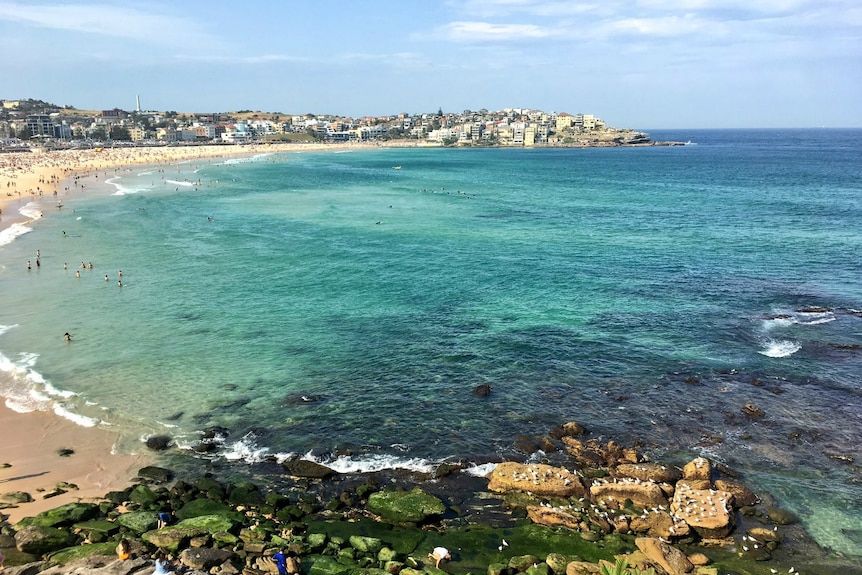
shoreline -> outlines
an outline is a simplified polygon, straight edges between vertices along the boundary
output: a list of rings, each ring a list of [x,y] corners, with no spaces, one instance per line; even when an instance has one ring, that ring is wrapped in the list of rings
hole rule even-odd
[[[138,454],[115,453],[118,434],[104,427],[85,427],[50,411],[19,412],[8,406],[6,397],[0,404],[0,424],[8,436],[0,447],[0,496],[14,492],[27,492],[34,500],[1,510],[11,523],[67,503],[104,498],[104,494],[113,489],[122,489],[133,483],[140,468],[156,460],[156,453],[141,453],[146,450],[143,443]],[[0,233],[15,225],[27,225],[39,220],[20,213],[19,209],[34,201],[54,196],[60,201],[74,188],[71,182],[100,172],[131,166],[163,166],[202,159],[247,157],[262,154],[343,149],[355,146],[311,145],[265,145],[244,146],[209,146],[149,148],[124,148],[97,150],[64,150],[0,155]],[[45,499],[44,494],[51,492],[62,482],[73,484],[78,487]],[[67,456],[57,455],[61,449],[70,449],[75,452]]]
[[[136,454],[114,453],[117,434],[106,428],[84,427],[53,413],[41,411],[19,413],[0,403],[0,425],[6,434],[0,449],[0,496],[7,493],[26,492],[32,496],[33,501],[18,503],[16,507],[0,509],[0,514],[9,516],[8,522],[15,523],[21,519],[65,504],[83,501],[102,500],[105,493],[114,489],[123,489],[133,481],[139,469],[151,463],[155,457],[142,451]],[[76,485],[77,489],[62,489],[63,493],[45,498],[62,482]],[[70,455],[61,455],[59,450],[74,450]]]

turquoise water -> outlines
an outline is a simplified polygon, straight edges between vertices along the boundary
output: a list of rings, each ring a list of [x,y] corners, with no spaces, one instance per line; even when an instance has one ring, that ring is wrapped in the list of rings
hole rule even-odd
[[[821,545],[862,556],[859,462],[862,349],[862,130],[727,131],[650,132],[653,138],[693,142],[681,147],[505,150],[389,149],[260,156],[247,160],[111,171],[62,196],[63,208],[47,197],[24,209],[45,214],[28,232],[1,240],[0,392],[15,409],[55,409],[83,424],[112,425],[125,431],[129,450],[150,433],[169,433],[187,447],[204,427],[223,426],[228,433],[217,456],[254,461],[271,454],[309,453],[340,469],[396,465],[427,466],[449,457],[517,457],[512,445],[519,435],[540,436],[562,421],[579,420],[596,435],[626,443],[646,439],[653,456],[678,460],[701,454],[729,463],[783,505],[799,513]],[[748,418],[740,411],[749,402],[764,410],[764,418]],[[493,387],[487,399],[471,394],[479,383]],[[25,269],[39,249],[42,267]]]

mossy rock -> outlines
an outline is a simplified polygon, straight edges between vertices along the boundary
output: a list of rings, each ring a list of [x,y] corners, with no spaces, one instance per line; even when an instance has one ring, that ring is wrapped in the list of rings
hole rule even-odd
[[[232,518],[224,515],[207,515],[193,517],[182,521],[176,525],[177,527],[197,529],[201,529],[210,534],[222,532],[230,532],[237,523]]]
[[[241,513],[233,511],[231,507],[224,503],[207,499],[196,499],[187,503],[174,514],[178,519],[183,520],[199,516],[216,515],[227,517],[238,523],[242,522],[244,517]]]
[[[533,565],[539,563],[540,559],[534,555],[531,554],[527,555],[522,555],[511,557],[509,561],[509,567],[515,571],[519,572],[523,572]]]
[[[214,479],[206,477],[197,480],[194,485],[199,490],[211,499],[223,500],[226,495],[226,489],[221,483]]]
[[[161,499],[159,495],[146,485],[136,485],[129,494],[129,500],[132,502],[142,506],[142,507],[151,506]]]
[[[551,571],[549,566],[545,562],[540,562],[535,564],[528,567],[525,572],[526,575],[550,575]]]
[[[142,468],[138,472],[138,477],[152,481],[156,483],[165,483],[171,480],[173,476],[173,472],[168,469],[156,466],[147,466]]]
[[[259,490],[258,486],[252,483],[242,483],[236,485],[230,492],[228,498],[228,502],[237,505],[255,506],[263,503],[264,499]]]
[[[90,521],[75,523],[73,526],[74,529],[92,532],[96,532],[104,535],[109,536],[119,531],[120,527],[118,523],[105,520],[90,520]]]
[[[426,532],[416,527],[408,527],[396,529],[390,524],[382,523],[368,519],[347,522],[311,521],[307,523],[309,533],[327,533],[330,547],[337,548],[345,545],[350,536],[357,535],[368,537],[375,537],[384,541],[398,553],[405,556],[416,550],[426,537]]]
[[[186,547],[192,538],[208,534],[205,530],[197,528],[185,527],[178,525],[173,525],[157,530],[145,532],[140,537],[145,541],[169,552],[174,553],[180,549]]]
[[[433,516],[442,514],[446,508],[442,501],[417,487],[408,492],[397,490],[387,490],[374,493],[368,499],[367,506],[370,511],[382,517],[386,520],[398,523],[419,523]]]
[[[116,522],[125,527],[138,534],[155,529],[158,524],[158,519],[155,513],[151,511],[141,511],[122,514],[117,517]]]
[[[325,556],[310,556],[303,559],[304,567],[308,564],[307,575],[345,575],[355,569],[355,566],[347,565],[340,563],[331,557]]]
[[[383,548],[383,541],[377,538],[355,535],[349,537],[349,542],[350,546],[360,553],[368,555],[368,554],[375,555]]]
[[[69,503],[53,509],[45,511],[33,517],[23,518],[13,527],[18,530],[31,526],[54,527],[65,525],[71,525],[75,523],[89,520],[95,518],[99,513],[99,506],[91,503]]]
[[[225,531],[220,531],[211,534],[214,542],[221,545],[229,546],[233,546],[240,540],[237,536],[229,532]]]
[[[24,553],[35,555],[43,555],[69,546],[75,543],[76,537],[72,534],[65,530],[52,527],[33,525],[19,530],[15,536],[15,544],[18,550]]]
[[[51,553],[46,557],[49,561],[64,565],[77,560],[89,557],[98,556],[114,556],[117,544],[114,540],[111,542],[99,543],[70,547]]]
[[[13,491],[15,492],[10,492],[0,495],[0,501],[7,503],[14,504],[28,503],[33,501],[33,497],[29,493],[21,491]]]
[[[574,561],[581,561],[582,559],[576,555],[566,555],[554,552],[547,555],[545,561],[553,572],[557,574],[561,574],[566,573],[566,568],[568,564]]]

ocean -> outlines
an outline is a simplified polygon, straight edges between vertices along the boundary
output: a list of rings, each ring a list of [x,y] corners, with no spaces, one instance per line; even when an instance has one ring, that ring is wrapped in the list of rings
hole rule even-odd
[[[650,130],[653,139],[688,142],[685,146],[576,149],[365,149],[281,154],[104,171],[54,196],[15,205],[37,220],[0,232],[0,393],[14,410],[52,410],[81,424],[123,430],[123,449],[140,451],[142,438],[167,433],[191,455],[203,429],[219,428],[220,443],[210,456],[243,465],[302,453],[343,472],[402,466],[423,470],[451,457],[479,463],[500,457],[527,460],[513,448],[519,436],[541,437],[560,422],[579,421],[596,437],[642,448],[654,459],[680,463],[700,454],[736,468],[747,482],[799,516],[822,547],[862,557],[862,449],[862,130]],[[491,386],[487,398],[472,393],[482,383]]]

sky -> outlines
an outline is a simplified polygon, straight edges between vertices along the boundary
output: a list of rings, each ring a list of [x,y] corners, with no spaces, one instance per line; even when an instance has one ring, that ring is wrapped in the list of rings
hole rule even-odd
[[[185,112],[225,112],[245,109],[286,114],[380,115],[513,108],[593,114],[612,126],[638,129],[717,128],[862,127],[862,2],[858,0],[251,0],[147,0],[94,3],[52,0],[0,1],[0,99],[32,98],[85,109],[134,109],[138,95],[143,109]]]

